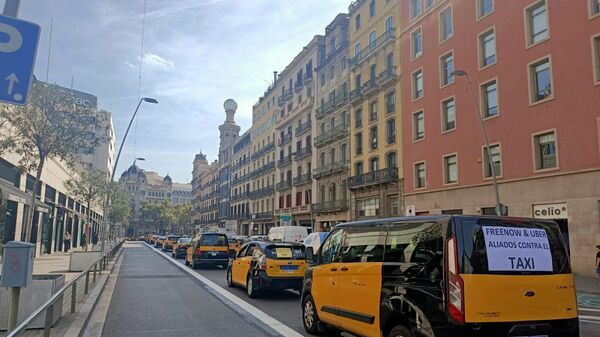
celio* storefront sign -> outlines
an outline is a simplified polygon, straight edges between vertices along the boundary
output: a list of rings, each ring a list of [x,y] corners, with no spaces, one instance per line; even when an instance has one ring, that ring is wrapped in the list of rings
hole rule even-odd
[[[543,219],[568,219],[568,212],[566,203],[555,203],[553,204],[533,205],[533,217]]]

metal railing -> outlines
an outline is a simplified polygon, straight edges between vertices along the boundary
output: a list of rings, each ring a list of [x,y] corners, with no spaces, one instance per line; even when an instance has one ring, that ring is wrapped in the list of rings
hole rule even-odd
[[[80,279],[85,278],[84,295],[88,295],[90,282],[90,273],[93,273],[92,282],[96,284],[97,274],[106,269],[108,262],[114,257],[116,252],[121,248],[123,241],[122,241],[106,253],[93,264],[70,281],[55,293],[45,302],[20,323],[19,323],[15,329],[9,332],[5,337],[16,337],[23,333],[29,325],[43,313],[45,312],[45,319],[43,337],[49,337],[54,319],[54,305],[63,305],[63,303],[55,303],[63,299],[63,295],[71,288],[71,295],[70,312],[75,314],[76,308],[77,283]]]

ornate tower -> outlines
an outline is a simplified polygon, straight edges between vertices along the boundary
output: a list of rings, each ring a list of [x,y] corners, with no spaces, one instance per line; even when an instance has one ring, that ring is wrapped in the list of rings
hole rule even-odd
[[[225,166],[229,164],[233,153],[233,147],[235,140],[239,137],[240,127],[235,122],[234,118],[237,108],[237,103],[232,99],[227,99],[223,105],[226,115],[226,119],[224,123],[219,126],[220,135],[219,161],[221,166]]]

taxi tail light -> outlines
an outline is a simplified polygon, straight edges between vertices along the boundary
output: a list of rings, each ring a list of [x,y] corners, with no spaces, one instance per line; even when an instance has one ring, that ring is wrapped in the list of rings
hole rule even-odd
[[[452,237],[447,240],[446,248],[448,283],[448,312],[455,322],[460,323],[465,323],[464,304],[464,284],[462,279],[459,274],[458,267],[458,259],[456,237]]]
[[[265,270],[267,269],[266,258],[266,256],[262,255],[258,260],[258,269]]]

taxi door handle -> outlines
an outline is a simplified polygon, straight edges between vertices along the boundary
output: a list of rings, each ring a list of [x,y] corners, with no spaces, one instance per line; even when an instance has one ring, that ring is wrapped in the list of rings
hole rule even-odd
[[[343,267],[339,270],[343,271],[347,271],[350,270],[346,267]]]
[[[335,268],[331,268],[330,271],[336,271],[339,269]]]

